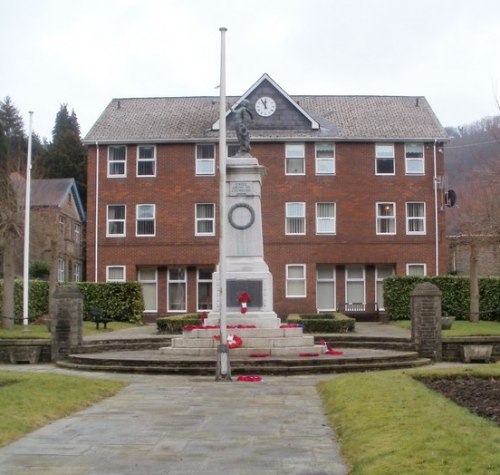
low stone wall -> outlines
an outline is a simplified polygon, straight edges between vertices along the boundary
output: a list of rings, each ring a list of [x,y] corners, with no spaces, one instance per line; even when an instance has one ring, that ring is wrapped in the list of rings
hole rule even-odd
[[[470,336],[468,337],[448,337],[442,338],[442,357],[444,361],[463,361],[463,352],[462,347],[466,345],[492,345],[491,362],[500,361],[500,337],[494,336]]]
[[[51,352],[51,340],[35,339],[6,339],[4,340],[0,340],[0,363],[5,364],[26,364],[49,363],[52,361]]]

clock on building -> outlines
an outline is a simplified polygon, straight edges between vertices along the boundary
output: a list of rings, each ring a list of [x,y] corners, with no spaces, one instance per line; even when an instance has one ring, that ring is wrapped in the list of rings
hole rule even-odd
[[[263,117],[269,117],[275,112],[276,108],[276,102],[270,97],[265,96],[258,98],[255,104],[255,109],[258,114]]]

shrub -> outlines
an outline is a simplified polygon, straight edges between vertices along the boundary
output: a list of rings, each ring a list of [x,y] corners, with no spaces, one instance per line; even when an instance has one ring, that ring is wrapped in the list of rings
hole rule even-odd
[[[158,333],[165,334],[178,334],[182,333],[183,327],[187,325],[194,325],[201,324],[201,316],[196,313],[194,314],[185,314],[158,318],[156,321]]]
[[[48,281],[32,280],[29,283],[29,303],[28,316],[30,321],[35,320],[42,315],[49,313],[48,302],[49,288]],[[16,280],[14,286],[14,318],[19,322],[23,317],[23,280]],[[2,308],[3,302],[3,280],[0,280],[0,309]]]
[[[96,283],[85,282],[77,284],[84,297],[84,316],[86,316],[90,305],[101,309],[104,317],[117,321],[136,323],[142,320],[142,314],[144,310],[144,304],[141,284],[138,282],[118,282]]]
[[[39,260],[32,263],[29,268],[29,275],[31,279],[36,279],[47,280],[50,273],[50,265],[47,261]]]
[[[287,323],[292,324],[303,324],[304,332],[311,333],[342,333],[354,331],[355,325],[355,319],[348,317],[343,314],[336,312],[331,313],[303,314],[292,314],[287,317]]]
[[[389,319],[394,320],[409,319],[411,315],[411,301],[410,294],[417,284],[424,282],[430,282],[437,286],[442,292],[442,314],[456,317],[460,320],[467,320],[469,315],[470,297],[469,277],[446,276],[424,277],[405,276],[407,277],[389,277],[384,280],[384,306]],[[479,278],[481,320],[500,321],[500,278]]]

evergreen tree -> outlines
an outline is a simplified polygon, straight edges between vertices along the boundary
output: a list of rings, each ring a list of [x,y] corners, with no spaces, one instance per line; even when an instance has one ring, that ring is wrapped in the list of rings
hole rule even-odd
[[[50,178],[74,178],[76,182],[84,204],[86,203],[86,171],[87,155],[86,150],[81,141],[79,124],[75,112],[68,114],[67,104],[62,104],[59,111],[56,116],[55,124],[53,130],[53,141],[48,146],[41,159],[41,170],[45,177]]]
[[[22,172],[25,168],[26,160],[25,160],[27,148],[27,139],[25,135],[23,121],[21,114],[8,95],[3,101],[0,101],[0,158],[4,166],[8,165],[11,170]]]

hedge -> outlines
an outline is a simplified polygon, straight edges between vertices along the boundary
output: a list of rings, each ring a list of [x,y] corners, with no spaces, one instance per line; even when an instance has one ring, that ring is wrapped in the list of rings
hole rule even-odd
[[[189,325],[194,325],[201,324],[201,315],[196,313],[194,314],[184,314],[165,317],[161,317],[156,320],[157,329],[159,334],[181,334],[184,326]]]
[[[292,324],[299,324],[303,325],[304,332],[309,333],[344,333],[354,331],[355,325],[355,319],[348,317],[341,313],[333,312],[334,313],[296,314],[292,314],[287,317],[287,323]]]
[[[28,315],[30,320],[35,320],[41,316],[49,313],[48,304],[49,285],[47,281],[39,280],[31,280],[29,286],[29,292]],[[16,280],[14,284],[14,315],[16,320],[22,320],[23,316],[23,280]],[[0,313],[3,306],[3,280],[0,280]]]
[[[405,277],[389,277],[384,280],[384,303],[385,311],[389,319],[394,320],[410,319],[411,314],[410,305],[410,292],[420,283],[429,282],[437,286],[442,292],[442,314],[455,317],[459,320],[469,320],[470,290],[468,277],[449,276],[423,277],[407,276]],[[494,277],[483,277],[479,279],[480,307],[480,319],[487,321],[500,321],[500,278]]]
[[[76,283],[84,297],[84,316],[86,315],[89,306],[95,306],[101,308],[106,317],[116,321],[122,321],[137,322],[142,320],[142,314],[144,307],[142,288],[141,284],[137,282],[125,282],[121,283]],[[31,322],[42,315],[49,314],[49,285],[47,281],[35,280],[29,280],[29,318]],[[21,320],[23,316],[23,280],[16,280],[14,290],[15,319]],[[0,309],[2,308],[3,296],[3,280],[0,280]]]

